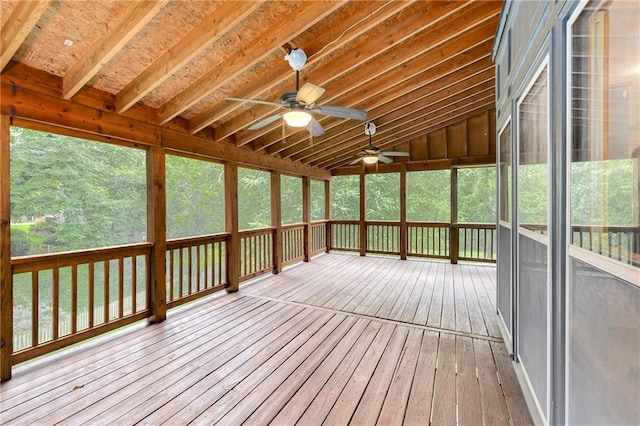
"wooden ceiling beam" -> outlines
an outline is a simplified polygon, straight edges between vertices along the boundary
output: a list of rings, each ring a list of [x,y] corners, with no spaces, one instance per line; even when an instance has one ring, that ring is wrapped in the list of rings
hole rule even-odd
[[[482,95],[470,97],[466,99],[457,99],[454,103],[442,102],[434,109],[425,109],[421,111],[416,111],[413,115],[413,121],[404,121],[401,125],[397,123],[378,129],[373,139],[373,144],[383,149],[392,141],[394,146],[408,140],[407,134],[413,137],[425,135],[421,133],[428,127],[430,132],[447,126],[442,123],[447,123],[462,114],[482,108],[491,109],[495,103],[491,93],[483,93]],[[325,167],[330,164],[353,160],[363,147],[368,144],[368,138],[363,134],[348,144],[342,145],[331,154],[312,161],[302,162],[306,164],[321,165]]]
[[[244,4],[240,7],[236,2],[231,1],[223,3],[212,13],[208,16],[198,25],[169,49],[122,89],[116,96],[116,112],[122,113],[130,108],[183,67],[211,46],[211,43],[232,29],[262,6],[262,3],[256,1]]]
[[[422,40],[426,39],[425,34],[436,28],[444,28],[452,20],[447,20],[454,12],[471,7],[468,3],[461,2],[453,7],[449,4],[442,2],[430,2],[427,6],[422,2],[412,7],[405,9],[382,27],[369,34],[330,59],[308,75],[312,75],[315,83],[328,89],[321,104],[327,104],[346,91],[357,90],[358,86],[402,62],[401,54],[405,61],[407,56],[415,57],[425,50],[425,45],[419,44],[414,48],[404,48],[403,42],[413,45],[411,40],[419,33]],[[243,114],[222,125],[222,134],[233,133],[237,134],[237,144],[242,146],[279,127],[279,122],[254,132],[245,129],[256,121],[272,114],[273,108],[258,105],[251,109],[252,114]],[[359,72],[358,68],[366,65],[366,71]],[[427,42],[426,46],[433,46],[435,42]],[[364,81],[362,75],[368,76]],[[374,62],[369,62],[375,56]]]
[[[222,161],[230,161],[249,166],[269,170],[275,170],[298,176],[306,176],[326,180],[330,178],[330,173],[323,169],[300,163],[294,163],[288,160],[265,156],[244,148],[237,148],[226,143],[214,141],[194,135],[190,135],[163,127],[159,127],[163,146],[169,150],[176,152],[182,152],[190,155],[201,156]]]
[[[412,127],[416,123],[444,116],[457,109],[464,107],[466,103],[475,102],[479,99],[484,99],[488,96],[494,96],[494,91],[493,87],[488,87],[480,94],[462,92],[444,98],[424,108],[415,110],[401,120],[380,120],[374,140],[375,144],[382,143],[388,135],[395,136],[401,132]],[[358,129],[354,129],[349,133],[350,138],[344,141],[339,145],[317,153],[308,157],[302,162],[306,163],[319,164],[325,161],[335,160],[337,155],[346,152],[357,153],[357,150],[368,143],[368,139],[364,133],[362,128]]]
[[[480,20],[479,24],[471,29],[460,28],[458,33],[453,28],[451,33],[446,33],[445,29],[455,24],[444,20],[441,25],[422,35],[422,43],[415,42],[415,46],[422,46],[422,48],[408,47],[391,51],[365,63],[360,70],[345,75],[330,87],[333,96],[322,103],[335,102],[342,106],[359,108],[368,110],[375,106],[370,102],[376,102],[380,94],[387,93],[394,94],[396,86],[420,73],[469,48],[493,39],[495,31],[496,12],[492,10],[485,15],[479,14],[477,10],[471,9],[476,13],[464,17]],[[264,149],[282,140],[280,132],[274,132],[253,144],[255,150]],[[301,129],[294,132],[299,140],[306,138],[306,129]],[[333,121],[328,116],[319,118],[320,124]],[[342,95],[346,93],[351,100],[347,101]],[[239,132],[238,136],[244,136],[248,132]],[[414,44],[413,39],[410,44]]]
[[[339,8],[344,4],[344,0],[336,1],[324,0],[322,1],[295,2],[296,9],[285,15],[289,25],[284,25],[280,22],[265,30],[259,37],[248,41],[232,60],[219,66],[215,66],[193,84],[160,107],[158,113],[160,125],[166,123],[205,98],[213,92],[219,89],[237,76],[280,48],[284,43],[288,42]]]
[[[400,132],[395,132],[382,138],[373,139],[375,145],[382,149],[419,137],[425,136],[429,133],[446,127],[490,109],[495,107],[495,100],[493,96],[488,96],[475,102],[460,104],[443,110],[440,114],[433,116],[426,114],[423,119],[409,125],[405,124],[405,128]],[[306,163],[317,167],[330,169],[346,165],[357,157],[359,150],[354,149],[354,147],[344,147],[331,158],[316,162]],[[361,148],[369,142],[363,139],[360,143]]]
[[[63,78],[63,99],[69,99],[73,96],[90,80],[133,38],[139,33],[170,0],[162,0],[160,1],[142,1],[130,2],[123,13],[114,21],[103,35],[92,46],[87,55],[77,60],[69,69]]]
[[[413,92],[426,85],[474,62],[480,57],[485,57],[490,51],[493,40],[494,24],[495,17],[490,21],[435,48],[427,51],[416,59],[395,68],[389,67],[383,76],[367,83],[340,100],[342,105],[353,107],[360,107],[367,110],[371,110],[383,104]],[[275,133],[268,138],[263,138],[254,144],[254,149],[258,150],[266,148],[279,142],[279,134]],[[326,140],[333,136],[331,128],[342,121],[330,118],[320,118],[320,123],[327,126],[327,136],[319,140]],[[286,145],[290,147],[305,140],[306,135],[298,134],[296,138],[287,138]],[[281,150],[282,144],[272,149],[270,153],[275,153]],[[371,66],[383,67],[374,61]],[[348,85],[351,81],[347,79],[344,83]]]
[[[360,2],[350,3],[340,10],[340,19],[318,23],[318,30],[308,35],[304,33],[294,41],[296,45],[303,48],[308,57],[303,73],[340,48],[360,36],[372,30],[390,17],[412,4],[413,1],[394,1],[385,3],[381,5],[376,2]],[[267,67],[265,71],[256,75],[252,78],[253,84],[234,95],[243,98],[269,100],[265,98],[269,92],[287,82],[292,80],[292,70],[286,61],[281,60]],[[201,112],[190,120],[190,129],[192,134],[217,121],[223,120],[247,104],[236,102],[228,102],[223,100]],[[226,127],[217,127],[216,133],[221,140],[233,135],[233,129],[228,132]]]
[[[414,102],[408,102],[403,105],[401,98],[396,100],[391,104],[386,104],[373,113],[377,119],[373,120],[377,126],[384,126],[390,123],[397,122],[403,123],[406,118],[415,112],[431,107],[438,102],[444,101],[449,102],[457,96],[467,96],[470,91],[494,90],[494,71],[492,66],[479,73],[467,78],[460,76],[460,80],[452,85],[438,89],[436,84],[430,85],[419,91],[426,96]],[[290,158],[294,161],[311,161],[319,159],[324,155],[330,155],[321,148],[315,150],[310,147],[298,152],[294,155],[288,156],[283,152],[282,158]],[[346,142],[363,134],[363,129],[361,125],[353,126],[347,131],[340,134],[341,141]],[[321,147],[324,145],[319,143],[313,147]],[[440,79],[433,83],[440,85]]]
[[[0,31],[0,72],[3,70],[20,47],[49,5],[51,0],[25,0],[17,2],[9,16]]]

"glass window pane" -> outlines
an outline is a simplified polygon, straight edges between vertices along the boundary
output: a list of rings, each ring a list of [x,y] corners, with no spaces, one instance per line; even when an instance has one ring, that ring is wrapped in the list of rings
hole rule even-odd
[[[458,223],[496,223],[496,167],[478,167],[476,168],[462,168],[457,170],[458,200]]]
[[[509,122],[500,134],[499,138],[500,150],[500,176],[499,189],[501,210],[500,211],[500,220],[507,222],[511,221],[512,213],[511,186],[512,169],[511,146],[511,123]]]
[[[310,180],[311,192],[311,221],[324,220],[325,218],[325,182],[317,180]]]
[[[548,131],[548,87],[547,68],[546,65],[519,105],[519,157],[518,180],[518,210],[520,226],[546,235],[547,224],[548,198],[548,164],[547,159]]]
[[[86,249],[146,241],[146,152],[141,150],[16,127],[12,127],[10,152],[11,160],[11,234],[13,256]]]
[[[166,155],[167,238],[179,238],[224,232],[225,227],[224,208],[224,166],[220,164],[171,155]]]
[[[372,220],[396,221],[400,220],[400,173],[385,173],[383,174],[369,174],[365,176],[366,180],[366,220]]]
[[[407,220],[418,222],[450,222],[450,169],[443,170],[417,171],[407,173]]]
[[[623,1],[589,2],[572,26],[571,122],[572,146],[570,176],[571,232],[571,243],[626,263],[640,265],[638,236],[640,232],[639,182],[640,132],[640,37],[638,26],[640,19],[640,3]]]
[[[349,175],[345,176],[334,176],[332,179],[331,197],[332,195],[332,218],[338,220],[358,220],[360,213],[359,206],[360,198],[359,175]]]
[[[282,224],[289,224],[300,223],[303,221],[302,206],[302,179],[298,177],[294,177],[285,175],[281,175],[281,220]]]
[[[269,172],[238,167],[238,218],[240,230],[265,228],[271,226],[271,177]]]

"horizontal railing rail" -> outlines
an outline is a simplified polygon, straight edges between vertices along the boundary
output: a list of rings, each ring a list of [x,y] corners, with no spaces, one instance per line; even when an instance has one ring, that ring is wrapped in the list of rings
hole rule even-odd
[[[229,234],[224,233],[212,235],[167,240],[166,249],[166,284],[167,306],[172,307],[224,289],[228,285],[227,272],[227,247]]]
[[[149,266],[152,243],[141,243],[132,245],[41,255],[11,258],[12,282],[14,289],[13,362],[18,363],[86,339],[147,317],[150,311]]]

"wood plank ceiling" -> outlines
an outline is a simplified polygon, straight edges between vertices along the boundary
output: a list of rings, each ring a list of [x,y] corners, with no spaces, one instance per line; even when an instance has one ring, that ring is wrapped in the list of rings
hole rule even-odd
[[[494,65],[489,57],[503,1],[206,1],[184,0],[128,1],[101,0],[79,1],[29,1],[1,0],[1,61],[3,81],[19,73],[36,80],[39,72],[57,80],[59,98],[87,106],[92,96],[97,100],[108,99],[116,113],[126,117],[136,110],[149,111],[143,116],[149,124],[175,129],[255,152],[330,171],[349,164],[368,141],[361,121],[315,115],[327,133],[311,139],[307,130],[287,127],[279,119],[257,131],[246,128],[279,110],[275,106],[227,101],[228,96],[278,102],[282,93],[295,90],[295,74],[284,57],[288,48],[302,48],[309,59],[300,74],[300,84],[309,81],[327,89],[317,104],[363,109],[378,128],[373,144],[387,150],[409,141],[424,138],[428,133],[494,108]]]

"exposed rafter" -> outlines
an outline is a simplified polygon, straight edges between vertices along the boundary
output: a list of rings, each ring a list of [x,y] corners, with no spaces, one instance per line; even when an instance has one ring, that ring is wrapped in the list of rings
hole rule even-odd
[[[25,0],[17,2],[10,15],[2,25],[0,40],[0,72],[4,69],[23,42],[29,34],[32,28],[35,26],[50,3],[50,0]]]
[[[98,73],[100,69],[118,53],[130,40],[138,34],[170,0],[152,1],[130,2],[125,10],[103,35],[92,47],[86,56],[81,58],[73,64],[65,75],[63,81],[63,99],[69,99],[74,95],[92,78]]]

